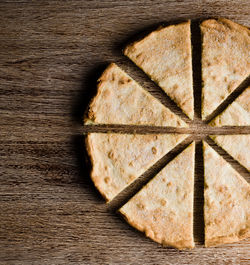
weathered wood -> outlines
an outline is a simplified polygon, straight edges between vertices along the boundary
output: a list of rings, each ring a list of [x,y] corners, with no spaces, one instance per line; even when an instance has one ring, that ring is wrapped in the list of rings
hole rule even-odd
[[[199,120],[200,112],[200,93],[199,32],[195,21],[192,26],[195,79],[195,97],[196,117],[194,123],[190,122],[153,82],[148,79],[145,74],[122,55],[121,50],[127,42],[155,28],[162,23],[172,23],[190,18],[197,20],[209,17],[223,16],[245,25],[249,25],[249,1],[149,1],[117,1],[111,0],[95,1],[6,1],[2,0],[0,4],[0,175],[1,179],[0,194],[0,264],[250,264],[250,247],[249,240],[216,248],[203,248],[203,204],[203,171],[200,139],[206,137],[211,131]],[[191,125],[189,142],[193,139],[197,141],[195,203],[195,212],[194,225],[196,248],[190,251],[180,251],[160,246],[133,229],[116,212],[117,207],[178,153],[188,142],[184,142],[143,175],[139,182],[107,206],[90,181],[88,167],[85,161],[85,150],[82,133],[93,131],[125,130],[124,132],[143,131],[139,128],[83,127],[81,121],[84,110],[95,91],[96,80],[107,64],[111,61],[115,62],[147,89]],[[220,149],[216,147],[219,152],[250,182],[249,173]],[[218,129],[217,133],[249,133],[248,128],[231,128],[230,130]],[[163,128],[142,128],[148,132],[164,132]]]

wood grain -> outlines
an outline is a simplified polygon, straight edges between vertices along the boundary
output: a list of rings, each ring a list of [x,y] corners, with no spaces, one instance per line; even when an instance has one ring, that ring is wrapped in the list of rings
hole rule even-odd
[[[250,264],[250,247],[249,240],[214,248],[204,248],[203,243],[203,171],[200,139],[207,137],[211,130],[199,120],[200,114],[200,36],[197,26],[200,19],[211,17],[222,16],[249,26],[249,1],[196,1],[192,0],[182,1],[124,1],[105,0],[81,1],[74,0],[64,1],[6,1],[2,0],[0,4],[0,173],[1,180],[0,193],[0,264],[172,264]],[[117,63],[142,85],[191,125],[188,132],[192,134],[188,140],[197,140],[195,203],[195,239],[197,247],[191,251],[180,251],[160,246],[133,229],[116,212],[117,207],[178,153],[183,149],[187,142],[182,143],[142,176],[137,184],[110,205],[106,205],[90,180],[82,134],[90,131],[157,132],[169,132],[174,129],[111,126],[83,127],[81,119],[88,102],[95,92],[96,80],[107,64],[112,61]],[[121,50],[125,44],[164,23],[175,23],[189,18],[194,20],[192,27],[193,35],[195,98],[195,120],[192,124],[152,81],[121,54]],[[213,146],[250,182],[249,173],[218,147]],[[216,133],[249,133],[249,128],[218,129]],[[227,103],[234,99],[235,94]]]

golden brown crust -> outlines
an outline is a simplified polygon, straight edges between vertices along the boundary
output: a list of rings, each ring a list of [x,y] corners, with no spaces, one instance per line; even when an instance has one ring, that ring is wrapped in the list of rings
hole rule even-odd
[[[190,248],[194,248],[193,231],[193,208],[194,174],[194,162],[195,144],[193,143],[174,159],[144,187],[119,210],[130,225],[143,232],[145,232],[146,236],[159,243],[181,249]]]
[[[175,127],[187,127],[187,124],[176,115],[163,105],[155,98],[145,90],[115,64],[111,63],[107,68],[99,79],[96,96],[92,100],[89,106],[88,112],[85,118],[85,124],[114,124],[137,125],[170,126]]]
[[[231,104],[219,115],[209,123],[209,125],[214,126],[220,126],[218,127],[225,126],[250,126],[250,86],[246,88],[246,90]]]
[[[250,233],[249,228],[242,231],[241,230],[241,235],[233,235],[235,234],[224,236],[212,238],[208,239],[210,240],[206,242],[205,247],[209,247],[216,246],[220,245],[233,243],[247,238],[250,237]]]
[[[90,160],[91,166],[91,170],[90,175],[92,179],[94,165],[95,161],[94,162],[94,157],[92,155],[93,151],[93,147],[90,140],[88,136],[89,134],[85,137],[85,144],[86,150],[88,154],[88,156]],[[97,185],[94,180],[93,182],[95,186],[99,191],[102,196],[105,200],[106,201],[108,201],[108,197],[105,194],[105,193],[98,189],[98,185]]]
[[[164,155],[167,153],[186,137],[186,135],[172,134],[158,134],[142,135],[102,133],[89,133],[86,137],[86,142],[87,150],[91,160],[92,166],[91,177],[95,185],[105,199],[108,201],[112,200],[115,196],[125,188],[143,173]]]
[[[101,92],[101,90],[99,89],[101,85],[101,79],[103,78],[105,79],[110,71],[114,66],[115,65],[114,63],[110,63],[106,69],[104,71],[101,76],[97,81],[97,88],[96,95],[92,98],[86,111],[84,114],[84,124],[89,124],[93,123],[91,121],[95,120],[95,113],[92,111],[91,106],[95,105],[97,103],[95,103],[98,97],[99,99]]]
[[[194,111],[193,105],[192,71],[191,44],[190,21],[176,25],[172,25],[167,27],[162,27],[158,30],[154,31],[144,38],[127,46],[123,53],[127,56],[139,67],[167,93],[171,99],[175,101],[176,103],[189,118],[193,119]]]
[[[236,242],[242,239],[249,237],[250,233],[250,185],[234,170],[230,164],[229,164],[207,144],[203,142],[204,164],[204,179],[205,183],[204,196],[204,207],[205,229],[205,246],[207,247],[222,244]]]
[[[221,18],[216,20],[212,19],[206,20],[201,23],[202,41],[202,77],[203,81],[202,98],[202,119],[204,119],[214,111],[222,102],[230,94],[247,78],[250,73],[250,63],[249,59],[250,55],[249,47],[250,43],[250,33],[249,29],[245,27],[226,19]]]
[[[250,144],[250,135],[212,135],[214,136],[210,136],[213,140],[227,152],[236,160],[249,171],[250,171],[250,162],[249,158]]]

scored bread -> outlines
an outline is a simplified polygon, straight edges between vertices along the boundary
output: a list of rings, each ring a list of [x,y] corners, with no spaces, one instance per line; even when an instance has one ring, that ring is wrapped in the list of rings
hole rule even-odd
[[[158,30],[154,31],[141,40],[131,44],[125,48],[124,53],[127,56],[167,93],[167,94],[182,110],[189,118],[193,119],[194,113],[193,84],[192,73],[191,39],[190,26],[190,21],[175,25],[159,28]]]
[[[206,119],[235,89],[250,75],[250,48],[249,50],[250,43],[250,33],[249,29],[245,27],[226,19],[221,18],[216,20],[212,19],[206,20],[201,23],[202,41],[202,77],[203,81],[202,98],[202,119]]]
[[[91,177],[96,187],[107,201],[111,200],[120,192],[154,164],[164,155],[167,153],[179,143],[186,138],[186,135],[174,134],[160,134],[140,135],[107,133],[89,133],[86,138],[86,145],[92,164]]]
[[[236,172],[229,163],[228,163],[215,151],[207,144],[203,142],[204,164],[204,182],[205,180],[204,200],[205,236],[205,247],[220,245],[226,243],[233,243],[250,236],[250,186],[245,179]]]
[[[250,124],[250,86],[246,88],[246,90],[231,104],[219,115],[209,123],[209,125],[214,126],[249,126]]]
[[[250,161],[249,157],[250,145],[250,135],[212,135],[214,136],[210,136],[213,140],[229,154],[242,165],[249,171],[250,171]]]
[[[144,89],[114,63],[111,63],[100,77],[97,89],[97,93],[90,104],[85,120],[85,124],[113,124],[136,125],[170,126],[175,127],[187,127],[187,124],[183,121]]]
[[[150,238],[155,241],[164,245],[175,247],[179,249],[190,248],[194,248],[193,231],[193,206],[194,184],[194,164],[195,144],[194,142],[162,169],[154,178],[123,206],[121,207],[119,211],[132,226],[145,233]]]

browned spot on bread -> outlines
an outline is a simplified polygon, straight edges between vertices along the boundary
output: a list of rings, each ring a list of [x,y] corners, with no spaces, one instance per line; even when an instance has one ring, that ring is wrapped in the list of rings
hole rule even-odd
[[[132,181],[137,178],[136,177],[136,176],[133,175],[129,175],[129,180]]]
[[[107,185],[110,181],[110,177],[105,177],[104,180]]]
[[[103,91],[103,98],[106,99],[110,96],[111,93],[110,90],[107,89]]]
[[[216,224],[220,224],[222,221],[222,219],[216,218],[215,217],[214,223]]]
[[[177,124],[179,127],[181,124],[181,123],[178,119]]]
[[[178,87],[179,87],[176,83],[173,87],[174,90],[178,89]]]
[[[161,199],[160,203],[161,203],[162,206],[165,206],[166,204],[166,200],[165,199]]]
[[[228,91],[231,93],[235,88],[235,82],[233,81],[231,81],[228,86]]]
[[[241,236],[245,234],[247,230],[248,229],[244,228],[239,231],[239,235]]]
[[[168,182],[167,184],[167,188],[168,187],[172,186],[172,182]]]
[[[139,59],[141,57],[142,53],[140,53],[136,55],[136,58]]]
[[[114,158],[114,154],[112,150],[108,152],[108,158],[113,159]]]
[[[153,148],[151,149],[153,154],[156,154],[157,153],[157,149],[155,147],[151,147]]]
[[[95,115],[92,109],[89,109],[88,114],[89,119],[94,120],[95,120]]]
[[[221,186],[218,188],[219,192],[223,192],[222,193],[226,191],[227,191],[227,187],[225,186]]]
[[[127,82],[123,79],[120,79],[118,83],[121,84],[121,85],[126,83]]]
[[[142,203],[138,203],[137,206],[140,210],[144,210],[145,208],[145,207]]]

